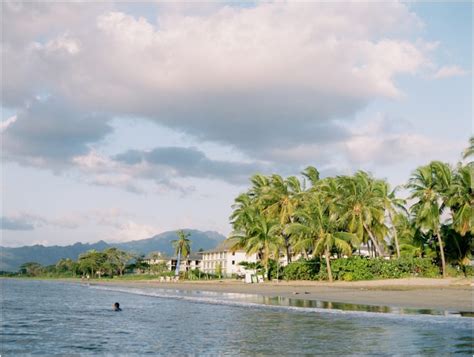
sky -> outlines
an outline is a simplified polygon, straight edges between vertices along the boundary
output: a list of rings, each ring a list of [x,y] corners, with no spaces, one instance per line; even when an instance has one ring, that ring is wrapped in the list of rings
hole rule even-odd
[[[323,176],[347,174],[364,169],[396,186],[404,183],[416,167],[437,159],[456,165],[473,132],[472,105],[472,2],[230,2],[84,2],[5,2],[1,3],[2,28],[1,131],[1,245],[10,247],[36,244],[57,245],[103,240],[114,242],[144,239],[164,231],[187,228],[230,233],[229,217],[234,198],[246,189],[253,173],[297,175],[308,165],[316,166]]]

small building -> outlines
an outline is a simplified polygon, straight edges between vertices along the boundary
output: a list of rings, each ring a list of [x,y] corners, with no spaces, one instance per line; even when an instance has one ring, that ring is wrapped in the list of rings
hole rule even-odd
[[[216,274],[220,270],[223,277],[231,277],[234,275],[241,276],[245,275],[245,267],[239,264],[245,262],[253,263],[257,262],[257,254],[248,255],[243,249],[232,250],[233,246],[235,245],[236,241],[232,239],[227,239],[220,243],[216,248],[205,251],[199,253],[202,257],[200,269],[202,272],[210,274]]]

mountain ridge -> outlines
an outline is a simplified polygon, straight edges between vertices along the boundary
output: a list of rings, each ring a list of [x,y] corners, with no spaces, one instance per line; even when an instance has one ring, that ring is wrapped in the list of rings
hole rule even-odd
[[[15,247],[13,248],[0,246],[0,271],[17,271],[22,264],[33,261],[45,265],[53,264],[63,258],[68,258],[76,260],[80,254],[92,249],[101,251],[110,247],[114,247],[138,254],[147,254],[153,251],[160,251],[169,255],[173,255],[173,250],[171,241],[177,238],[176,231],[163,232],[148,238],[124,242],[107,242],[103,240],[93,243],[88,243],[76,242],[72,244],[63,246],[57,245],[50,246],[38,245]],[[186,232],[190,233],[191,247],[192,252],[201,249],[211,249],[225,239],[225,236],[215,231],[203,231],[192,229],[182,229]]]

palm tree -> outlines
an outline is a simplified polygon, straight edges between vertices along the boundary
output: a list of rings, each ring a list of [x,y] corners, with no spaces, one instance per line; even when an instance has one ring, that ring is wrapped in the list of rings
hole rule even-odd
[[[340,252],[347,255],[351,255],[352,251],[351,243],[358,244],[357,235],[341,231],[337,212],[333,210],[337,207],[324,197],[324,193],[313,193],[310,199],[307,200],[305,206],[297,211],[298,223],[292,223],[287,230],[296,236],[301,236],[301,244],[311,244],[313,249],[313,254],[322,257],[324,254],[329,281],[333,281],[330,259],[331,251],[335,248]]]
[[[303,176],[310,182],[311,186],[312,187],[314,187],[316,185],[320,178],[320,174],[318,170],[314,167],[312,166],[308,166],[302,173]]]
[[[283,245],[286,253],[287,263],[291,263],[291,250],[290,237],[285,231],[286,226],[294,222],[294,214],[300,202],[303,191],[302,192],[300,181],[294,176],[289,177],[285,180],[279,175],[271,175],[270,189],[267,197],[268,205],[263,212],[270,217],[278,221],[281,227],[280,231],[283,239]]]
[[[360,241],[366,242],[370,241],[379,255],[383,255],[383,250],[382,246],[384,243],[383,239],[377,237],[384,237],[387,230],[385,223],[385,200],[380,196],[379,184],[365,172],[359,171],[353,176],[341,176],[336,179],[337,187],[330,187],[332,200],[334,200],[339,207],[341,218],[345,223],[348,231],[357,235]]]
[[[469,140],[469,147],[465,149],[465,150],[463,153],[463,158],[465,159],[469,157],[474,156],[474,136],[471,136]]]
[[[188,257],[191,251],[190,246],[191,242],[188,238],[191,234],[180,229],[177,233],[178,239],[172,241],[172,244],[175,249],[175,254],[177,254],[177,263],[175,272],[175,276],[179,276],[179,270],[180,266],[181,256]]]
[[[453,227],[461,236],[465,236],[468,232],[474,235],[474,184],[473,180],[474,174],[474,168],[469,165],[465,165],[458,168],[454,175],[451,186],[447,193],[446,202],[452,211]]]
[[[246,215],[247,221],[244,230],[233,232],[230,238],[233,239],[237,239],[236,243],[233,247],[233,249],[245,249],[247,254],[259,254],[268,279],[268,263],[271,256],[281,244],[281,237],[277,221],[271,219],[258,211],[254,211],[254,215]]]
[[[383,180],[376,180],[380,197],[383,200],[386,212],[388,213],[388,217],[391,223],[391,232],[394,239],[397,256],[397,258],[400,258],[400,246],[398,238],[398,233],[395,224],[395,218],[397,214],[403,214],[407,215],[408,212],[405,206],[406,204],[406,200],[396,196],[396,192],[400,188],[398,187],[391,191],[389,190],[389,186],[387,182]]]
[[[416,200],[411,209],[415,217],[415,222],[421,229],[432,231],[437,238],[442,266],[442,271],[443,277],[446,277],[446,264],[443,243],[440,233],[441,216],[445,207],[443,203],[443,196],[449,188],[451,183],[451,171],[448,165],[440,162],[435,161],[428,165],[417,168],[410,178],[407,186],[412,192],[410,198]]]

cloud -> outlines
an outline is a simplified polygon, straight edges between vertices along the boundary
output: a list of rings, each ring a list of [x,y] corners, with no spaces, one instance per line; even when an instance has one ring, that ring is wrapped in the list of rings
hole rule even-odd
[[[249,175],[257,171],[264,169],[263,165],[255,163],[236,162],[215,160],[210,159],[201,151],[192,147],[188,148],[182,147],[160,147],[149,151],[145,151],[131,150],[121,154],[117,155],[114,159],[119,162],[135,168],[144,176],[156,177],[155,174],[159,172],[161,177],[167,178],[180,177],[190,177],[201,178],[220,179],[228,182],[237,183],[247,180]]]
[[[153,236],[162,231],[157,227],[146,224],[141,224],[130,220],[116,227],[115,231],[109,234],[111,238],[104,238],[109,241],[114,242],[124,242],[149,238]]]
[[[0,218],[0,226],[2,230],[6,230],[25,231],[32,230],[34,229],[34,225],[32,223],[25,219],[21,217],[7,217],[3,216],[1,217]]]
[[[433,76],[434,79],[443,79],[452,77],[463,76],[467,74],[468,72],[456,65],[451,65],[453,66],[444,66],[438,69],[438,70]]]
[[[79,227],[79,221],[78,217],[68,216],[64,216],[52,219],[44,217],[40,215],[22,212],[13,215],[5,216],[0,217],[1,229],[4,230],[33,230],[45,226],[51,226],[60,228],[71,229],[75,229]]]
[[[9,123],[2,129],[3,154],[6,159],[40,167],[59,168],[70,165],[70,160],[75,156],[87,153],[89,149],[89,144],[96,143],[113,130],[107,123],[107,117],[97,113],[81,111],[78,107],[71,106],[57,98],[50,97],[43,100],[36,99],[20,110],[15,117],[3,123]]]
[[[456,155],[460,150],[459,143],[455,143],[445,140],[447,139],[439,140],[436,138],[427,136],[421,133],[417,133],[414,127],[406,121],[398,118],[392,118],[382,113],[378,113],[372,118],[367,118],[361,119],[352,125],[351,131],[353,135],[344,144],[345,148],[345,152],[349,161],[353,165],[370,165],[374,167],[379,167],[395,165],[408,161],[428,161],[436,158],[442,160],[447,157]]]
[[[12,124],[17,120],[17,116],[15,115],[1,122],[0,123],[0,133],[2,133]]]
[[[160,192],[172,190],[187,195],[194,192],[195,188],[182,182],[187,178],[218,180],[233,184],[241,184],[247,181],[249,176],[257,172],[265,172],[271,168],[266,163],[254,161],[247,162],[241,161],[228,161],[211,159],[202,151],[194,147],[159,147],[151,150],[129,150],[111,157],[92,151],[85,155],[74,157],[72,160],[79,172],[85,175],[87,182],[96,185],[116,187],[134,193],[140,194],[150,191],[149,183],[153,183],[152,191]]]
[[[73,103],[86,112],[104,112],[145,117],[165,126],[187,133],[199,139],[232,146],[245,153],[264,160],[270,155],[270,150],[283,142],[289,147],[303,144],[344,140],[350,134],[335,120],[349,118],[377,97],[398,97],[401,93],[395,82],[395,76],[402,74],[414,74],[427,63],[426,43],[407,41],[407,34],[420,28],[420,20],[404,4],[396,2],[363,4],[359,3],[284,3],[275,2],[246,7],[232,6],[212,7],[203,12],[171,11],[166,7],[160,7],[156,22],[117,11],[94,11],[86,4],[75,6],[77,20],[48,25],[45,21],[31,25],[23,21],[6,28],[8,41],[4,49],[6,105],[17,105],[38,92],[47,92]],[[42,8],[49,19],[62,15],[67,18],[72,15],[64,8],[56,9],[52,6]],[[14,19],[33,10],[26,5],[19,12],[9,11]],[[95,22],[82,27],[86,18]],[[24,27],[28,36],[19,35]]]

